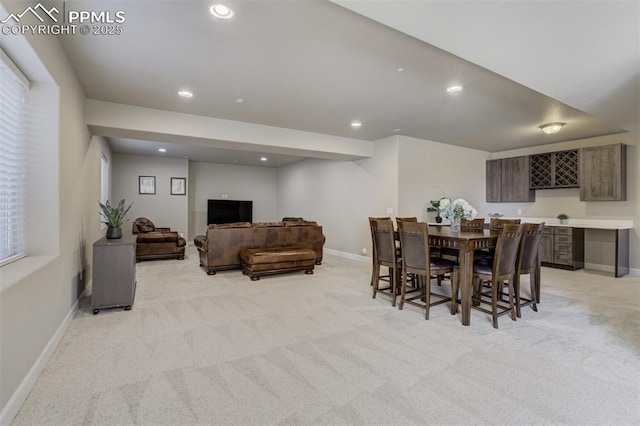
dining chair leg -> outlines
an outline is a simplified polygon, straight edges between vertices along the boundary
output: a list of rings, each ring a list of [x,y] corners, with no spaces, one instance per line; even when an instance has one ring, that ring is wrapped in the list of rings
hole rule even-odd
[[[539,279],[539,270],[534,267],[530,275],[530,288],[531,296],[532,304],[531,302],[532,309],[536,312],[538,311],[537,308],[538,297],[537,292],[538,291],[537,287],[537,283]]]
[[[380,266],[377,264],[373,266],[373,270],[372,277],[373,275],[372,281],[373,289],[372,294],[372,298],[375,299],[376,297],[379,286],[379,284]]]
[[[452,291],[451,306],[451,315],[457,315],[458,301],[459,286],[460,284],[459,269],[456,265],[451,273],[452,279],[452,288],[451,293]]]
[[[502,290],[502,283],[494,281],[491,288],[492,294],[492,313],[493,327],[498,330],[498,313],[497,311],[498,293],[502,293],[501,288]]]
[[[425,298],[426,303],[425,312],[425,320],[429,320],[430,305],[431,285],[431,277],[426,275],[425,280],[425,293],[426,291]]]
[[[397,268],[389,268],[389,274],[391,283],[392,295],[392,307],[396,307],[396,300],[398,283],[397,274]]]
[[[520,274],[515,273],[513,279],[513,285],[512,285],[515,296],[515,300],[516,316],[521,319],[521,308],[520,285]]]
[[[509,280],[508,282],[509,294],[509,304],[511,312],[511,317],[513,321],[516,321],[516,309],[514,305],[514,292],[515,294],[514,287],[514,276],[512,275]]]
[[[406,271],[403,271],[403,277],[402,281],[401,294],[399,306],[399,310],[403,310],[404,303],[405,299],[406,291],[407,280]]]

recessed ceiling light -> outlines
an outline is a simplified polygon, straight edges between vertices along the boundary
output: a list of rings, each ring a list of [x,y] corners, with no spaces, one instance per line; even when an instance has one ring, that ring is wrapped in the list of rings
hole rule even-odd
[[[352,121],[354,122],[350,122],[352,123],[350,124],[352,128],[358,128],[362,127],[362,123],[358,121]]]
[[[452,85],[446,88],[447,92],[451,93],[455,93],[459,92],[463,90],[463,86],[459,85]]]
[[[158,150],[159,152],[163,152],[163,153],[167,151],[165,148],[159,148]]]
[[[553,122],[555,123],[550,123],[539,126],[544,133],[547,134],[554,134],[559,132],[566,123],[558,122]]]
[[[244,101],[244,99],[242,98],[238,98],[234,101],[237,103],[243,103]]]
[[[187,90],[181,90],[177,92],[179,95],[186,98],[190,98],[194,96],[192,92]]]
[[[225,5],[221,4],[214,4],[210,6],[209,10],[212,15],[218,18],[223,19],[229,19],[233,16],[234,12],[233,13],[232,9]]]
[[[398,69],[397,67],[397,72],[403,72],[404,70],[404,68],[400,67]]]
[[[395,132],[399,132],[403,129],[397,128],[392,130]]]
[[[261,156],[260,161],[262,161],[264,162],[268,160],[267,157],[262,157]]]

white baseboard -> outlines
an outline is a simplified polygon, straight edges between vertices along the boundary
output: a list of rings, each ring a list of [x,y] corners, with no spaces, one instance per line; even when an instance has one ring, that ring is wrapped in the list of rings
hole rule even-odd
[[[614,274],[614,268],[612,265],[608,265],[589,263],[585,263],[584,268],[599,271],[610,273]],[[629,276],[640,276],[640,269],[634,268],[630,268],[629,271]]]
[[[75,302],[45,347],[35,362],[7,403],[0,413],[0,425],[4,426],[11,424],[44,368],[58,346],[78,310],[79,302],[81,295]]]
[[[611,265],[588,263],[585,262],[584,267],[585,269],[589,269],[599,271],[611,273],[615,272],[614,271],[614,267]]]
[[[325,253],[341,257],[352,260],[371,263],[371,258],[364,256],[337,250],[324,248],[323,251]]]

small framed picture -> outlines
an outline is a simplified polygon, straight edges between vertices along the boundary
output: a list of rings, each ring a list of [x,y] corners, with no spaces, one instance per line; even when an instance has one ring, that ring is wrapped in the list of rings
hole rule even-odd
[[[139,194],[156,194],[155,181],[155,176],[139,176]]]
[[[175,177],[171,177],[171,195],[186,195],[186,178]]]

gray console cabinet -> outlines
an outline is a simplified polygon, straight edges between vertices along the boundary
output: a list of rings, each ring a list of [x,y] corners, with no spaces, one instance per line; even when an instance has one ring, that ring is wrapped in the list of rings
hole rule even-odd
[[[574,270],[584,268],[584,228],[577,228],[557,226],[550,227],[546,226],[543,230],[540,253],[540,259],[543,266]]]
[[[101,308],[123,307],[127,310],[130,310],[134,302],[136,282],[135,278],[136,258],[136,236],[124,236],[120,239],[109,239],[103,238],[95,242],[93,246],[92,302],[93,313],[97,314]]]

